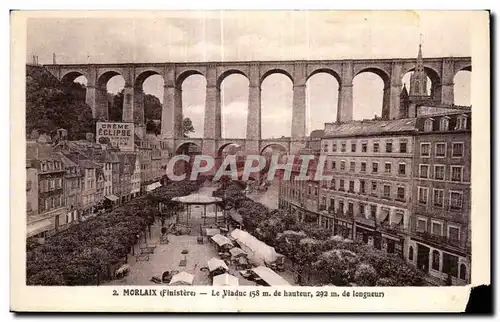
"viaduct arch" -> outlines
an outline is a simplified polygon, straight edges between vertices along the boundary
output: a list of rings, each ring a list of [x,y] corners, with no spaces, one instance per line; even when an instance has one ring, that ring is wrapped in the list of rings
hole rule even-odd
[[[388,59],[321,60],[309,61],[279,61],[158,63],[102,64],[58,64],[45,66],[57,79],[71,81],[82,75],[87,78],[87,88],[86,101],[92,109],[94,117],[103,120],[108,119],[105,83],[113,76],[122,75],[125,80],[123,111],[123,121],[135,123],[137,127],[144,127],[144,109],[142,85],[146,78],[152,75],[160,75],[164,81],[164,93],[162,115],[162,138],[167,141],[173,151],[182,140],[182,83],[188,76],[196,74],[202,75],[207,79],[204,125],[204,137],[201,143],[203,153],[216,155],[221,145],[230,142],[241,145],[241,139],[221,139],[221,110],[220,87],[223,80],[231,74],[241,74],[249,79],[249,89],[246,137],[244,141],[244,150],[248,153],[258,154],[267,141],[261,138],[261,84],[266,77],[274,73],[280,73],[289,77],[293,84],[293,111],[291,135],[285,145],[291,153],[303,147],[306,131],[306,81],[315,74],[325,72],[335,77],[339,84],[337,121],[342,122],[353,120],[353,79],[356,75],[366,72],[371,72],[380,76],[384,83],[382,117],[388,119],[398,118],[400,111],[400,95],[403,74],[414,69],[416,63],[415,58],[395,58]],[[434,103],[452,105],[454,101],[454,76],[461,70],[471,70],[471,57],[437,57],[423,59],[425,70],[432,82],[432,96]]]

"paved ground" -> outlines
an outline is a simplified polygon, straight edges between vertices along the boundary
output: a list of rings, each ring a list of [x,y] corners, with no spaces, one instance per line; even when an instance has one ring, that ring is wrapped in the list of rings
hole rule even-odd
[[[159,244],[161,226],[157,223],[152,228],[152,235],[148,242],[150,244],[156,244],[156,248],[154,253],[149,255],[149,261],[136,261],[135,256],[129,256],[130,273],[125,278],[109,282],[108,285],[153,285],[154,283],[150,281],[153,276],[161,278],[164,271],[185,271],[194,275],[194,280],[193,285],[213,285],[207,271],[200,271],[200,267],[206,267],[208,261],[213,257],[218,257],[216,250],[211,244],[205,236],[205,244],[197,244],[197,236],[199,236],[199,224],[202,220],[203,207],[193,209],[189,221],[192,227],[192,231],[191,235],[180,235],[182,236],[169,235],[169,244]],[[272,206],[274,201],[274,195],[277,195],[277,187],[271,186],[267,193],[253,194],[254,196],[263,201],[268,202],[267,206]],[[229,265],[229,274],[238,277],[240,285],[255,285],[255,283],[247,280],[242,277],[233,265]],[[292,284],[294,283],[293,276],[290,272],[278,273]],[[216,188],[204,187],[197,192],[202,194],[212,195],[212,191]],[[180,261],[185,258],[187,261],[187,265],[183,267],[179,267]],[[185,248],[190,252],[186,255],[180,254]],[[207,212],[214,212],[214,207],[208,207]],[[211,221],[215,218],[207,218],[207,224]],[[186,213],[180,217],[187,219]],[[134,252],[138,252],[138,247],[137,245]],[[145,241],[141,239],[141,245]]]

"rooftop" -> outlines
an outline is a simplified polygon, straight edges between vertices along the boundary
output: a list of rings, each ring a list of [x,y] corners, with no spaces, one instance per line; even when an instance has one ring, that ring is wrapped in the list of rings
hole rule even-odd
[[[416,118],[406,118],[408,119],[388,120],[371,120],[353,121],[345,123],[325,123],[325,133],[324,137],[341,137],[362,136],[398,133],[413,132],[416,130]]]

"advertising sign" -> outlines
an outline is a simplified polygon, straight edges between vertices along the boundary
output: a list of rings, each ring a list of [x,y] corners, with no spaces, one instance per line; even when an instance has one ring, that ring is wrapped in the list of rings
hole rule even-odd
[[[103,144],[111,143],[112,146],[117,147],[122,151],[134,151],[134,123],[112,122],[97,122],[96,127],[96,142]]]

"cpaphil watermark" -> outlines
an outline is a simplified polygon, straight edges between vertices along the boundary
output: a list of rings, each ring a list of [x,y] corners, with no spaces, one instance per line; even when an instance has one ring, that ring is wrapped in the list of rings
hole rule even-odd
[[[283,156],[277,155],[273,155],[267,158],[261,155],[251,155],[243,156],[229,155],[223,158],[204,155],[175,155],[169,161],[166,170],[166,174],[169,179],[173,181],[190,180],[197,180],[200,175],[213,175],[213,180],[218,182],[224,175],[236,180],[248,181],[255,174],[265,175],[268,181],[272,181],[279,174],[282,180],[290,180],[292,176],[292,171],[296,174],[293,178],[300,181],[312,180],[319,181],[329,181],[334,177],[324,173],[326,156],[322,155],[319,156],[311,155],[288,156],[283,161]]]

